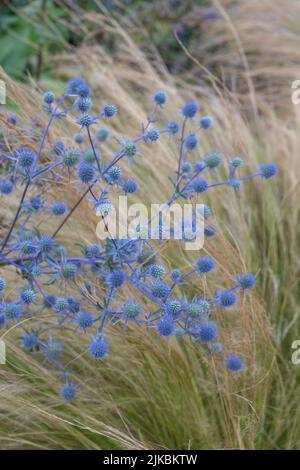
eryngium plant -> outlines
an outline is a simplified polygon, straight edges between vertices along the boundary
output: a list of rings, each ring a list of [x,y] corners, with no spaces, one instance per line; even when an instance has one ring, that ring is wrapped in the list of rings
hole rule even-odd
[[[184,273],[178,267],[168,272],[156,252],[154,244],[140,235],[123,240],[109,238],[101,244],[83,245],[77,256],[69,256],[67,243],[59,244],[56,240],[57,235],[85,198],[90,200],[104,221],[113,204],[110,198],[113,192],[129,195],[139,191],[138,184],[132,177],[124,176],[119,161],[128,160],[128,172],[131,160],[141,158],[141,144],[154,146],[161,139],[174,139],[178,149],[177,167],[171,179],[172,195],[166,204],[166,208],[179,199],[189,200],[218,186],[228,187],[237,192],[245,181],[257,177],[270,180],[277,172],[276,164],[266,163],[249,175],[240,175],[244,161],[239,156],[230,160],[226,180],[216,181],[218,169],[224,162],[222,155],[216,152],[206,153],[201,160],[192,163],[190,158],[199,145],[199,134],[211,128],[214,120],[209,116],[197,117],[199,109],[195,101],[187,101],[182,108],[180,121],[169,121],[156,128],[158,112],[168,102],[165,91],[158,91],[153,98],[153,108],[139,136],[119,141],[119,149],[104,158],[101,154],[101,143],[109,141],[110,133],[106,126],[100,128],[98,123],[116,118],[118,110],[114,104],[105,104],[100,112],[92,113],[91,89],[83,79],[77,78],[68,83],[65,94],[57,100],[53,92],[47,91],[43,96],[43,109],[50,117],[35,151],[28,148],[7,146],[8,151],[2,151],[1,162],[0,194],[4,201],[19,187],[21,196],[17,209],[1,242],[0,266],[13,266],[22,276],[23,287],[12,297],[6,294],[6,279],[0,277],[0,328],[6,329],[15,324],[21,329],[21,344],[23,348],[57,370],[64,381],[59,395],[67,402],[76,397],[76,380],[70,378],[73,372],[64,366],[63,343],[57,339],[57,332],[67,327],[76,333],[81,330],[87,334],[86,349],[92,360],[101,361],[110,353],[106,326],[123,324],[125,332],[129,322],[148,328],[153,328],[161,337],[189,337],[194,344],[203,348],[210,354],[215,354],[220,363],[233,373],[241,371],[244,366],[242,358],[223,349],[218,339],[217,312],[221,309],[229,309],[236,304],[239,292],[251,289],[256,283],[255,276],[249,272],[239,275],[230,289],[215,292],[213,297],[190,298],[187,290],[190,276],[212,276],[216,267],[213,258],[206,256],[197,259],[192,270]],[[57,120],[63,121],[68,114],[77,123],[78,129],[71,147],[60,141],[55,142],[46,162],[41,158],[52,121]],[[49,202],[38,193],[47,176],[55,186],[66,175],[70,185],[77,185],[81,194],[72,208],[63,201]],[[77,277],[89,273],[99,281],[104,289],[101,304],[77,282]],[[35,222],[35,215],[46,212],[58,224],[52,234],[41,232]],[[216,227],[208,222],[212,211],[204,204],[205,237],[214,237]],[[133,297],[124,299],[126,285],[147,299],[147,310]],[[47,327],[39,317],[44,310],[50,311],[56,321]],[[57,291],[73,293],[63,297],[54,295],[50,289],[53,284],[59,285]],[[21,320],[34,317],[39,327],[31,329]],[[16,116],[8,116],[9,126],[16,126]],[[174,290],[181,292],[179,296],[174,295]]]

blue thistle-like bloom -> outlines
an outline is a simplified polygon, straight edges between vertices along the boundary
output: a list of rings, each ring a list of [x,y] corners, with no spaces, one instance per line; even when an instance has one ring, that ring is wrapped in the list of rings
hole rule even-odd
[[[89,183],[94,179],[95,173],[95,168],[89,163],[84,162],[80,164],[78,170],[78,175],[80,179],[83,183]]]
[[[69,307],[69,304],[68,299],[64,298],[57,298],[55,302],[55,310],[59,313],[65,312]]]
[[[80,115],[77,119],[77,123],[83,128],[87,128],[94,124],[96,122],[96,118],[95,118],[87,113]]]
[[[79,149],[71,147],[66,149],[65,150],[63,154],[63,163],[68,167],[70,167],[75,166],[78,162],[81,154],[79,150]]]
[[[5,289],[6,285],[6,282],[4,278],[0,277],[0,292],[1,292]]]
[[[81,98],[76,101],[76,107],[79,112],[83,114],[88,112],[89,110],[92,106],[92,102],[90,98]]]
[[[76,387],[75,385],[71,383],[67,383],[61,388],[60,393],[60,397],[66,402],[70,402],[74,400],[76,396]]]
[[[55,246],[55,240],[51,237],[46,235],[42,235],[39,240],[38,242],[39,248],[42,253],[49,253]]]
[[[189,134],[184,140],[184,144],[185,146],[188,151],[192,151],[196,148],[198,144],[198,140],[195,134]]]
[[[96,139],[98,142],[102,142],[106,141],[109,135],[109,131],[105,128],[101,128],[97,130],[95,134]]]
[[[77,95],[79,94],[79,90],[85,86],[86,85],[85,81],[81,78],[80,77],[76,77],[68,82],[67,87],[67,93],[71,95]]]
[[[171,316],[174,319],[178,318],[182,310],[182,304],[179,300],[175,299],[173,299],[166,303],[166,310],[167,314]]]
[[[170,276],[172,280],[175,284],[179,282],[181,280],[182,274],[180,270],[178,269],[173,269]]]
[[[10,114],[7,118],[7,122],[10,124],[15,125],[17,124],[17,116],[13,114]]]
[[[34,242],[30,240],[28,241],[23,241],[20,245],[20,250],[22,254],[26,256],[31,255],[36,253],[36,246]]]
[[[160,320],[157,324],[157,330],[160,336],[162,336],[166,337],[170,336],[174,333],[175,327],[175,325],[172,316],[168,315],[163,315]]]
[[[123,312],[127,319],[134,319],[140,314],[141,310],[141,306],[137,303],[136,302],[131,300],[132,301],[128,301],[123,307]]]
[[[14,321],[18,319],[20,317],[21,313],[21,309],[19,305],[15,302],[10,302],[5,304],[4,304],[2,308],[1,307],[2,312],[6,319]]]
[[[103,115],[107,118],[111,118],[115,115],[117,114],[118,110],[116,106],[112,104],[106,104],[103,108]]]
[[[222,161],[222,155],[216,152],[210,152],[212,153],[207,153],[203,158],[206,165],[210,168],[215,168],[219,166]]]
[[[246,273],[246,274],[238,276],[237,279],[238,284],[241,289],[249,289],[255,286],[256,282],[256,280],[255,276],[251,273]]]
[[[98,244],[93,244],[95,245],[90,246],[87,251],[87,257],[98,257],[100,254],[101,250]]]
[[[52,205],[51,210],[51,212],[56,216],[63,216],[67,209],[67,206],[62,202],[56,202]]]
[[[93,325],[94,321],[93,315],[88,312],[80,311],[82,312],[79,312],[76,318],[76,321],[80,327],[84,330],[91,327]]]
[[[68,306],[71,312],[72,311],[74,313],[78,313],[80,309],[80,303],[77,299],[70,297],[67,298],[68,304]]]
[[[99,150],[97,149],[95,149],[95,153],[93,149],[88,149],[84,152],[83,157],[83,161],[86,163],[91,163],[95,162],[95,154],[98,159],[99,161],[101,155]]]
[[[205,237],[210,238],[214,237],[216,234],[217,230],[215,226],[215,225],[210,224],[206,226],[205,225],[204,232]]]
[[[13,183],[9,180],[4,178],[0,178],[0,194],[7,195],[13,192],[14,187]]]
[[[117,270],[116,271],[112,271],[107,277],[107,282],[109,285],[109,286],[114,288],[121,287],[123,284],[125,280],[125,275],[123,271]]]
[[[210,305],[208,301],[204,300],[201,300],[190,303],[187,307],[186,310],[187,315],[191,318],[194,319],[198,319],[208,317],[210,313]]]
[[[229,181],[229,185],[235,190],[239,190],[240,189],[242,185],[242,181],[240,179],[236,178],[237,179],[232,179]]]
[[[228,357],[226,364],[228,370],[232,372],[238,372],[242,370],[244,366],[243,362],[239,357],[235,355],[232,355]]]
[[[126,157],[131,160],[137,153],[137,146],[134,142],[128,141],[126,141],[123,146],[123,152]]]
[[[149,271],[151,276],[158,279],[162,278],[165,274],[165,270],[163,266],[157,264],[153,264],[150,268],[150,270]]]
[[[130,178],[125,181],[124,182],[122,186],[123,191],[127,194],[131,194],[136,192],[138,188],[138,185],[136,181]]]
[[[167,99],[167,96],[165,92],[163,91],[160,91],[156,92],[153,98],[154,102],[158,104],[158,105],[162,105],[166,103]]]
[[[171,121],[167,123],[167,130],[168,130],[170,134],[174,135],[178,132],[180,128],[179,124],[175,121]]]
[[[40,197],[36,196],[34,196],[30,198],[30,204],[34,211],[38,212],[43,206],[43,201]]]
[[[169,285],[162,281],[158,280],[156,280],[151,287],[151,294],[155,297],[159,299],[165,299],[170,293],[170,289]]]
[[[201,173],[206,167],[206,163],[202,161],[201,161],[194,163],[195,172],[197,173]]]
[[[220,294],[219,299],[220,303],[223,308],[228,308],[232,306],[236,303],[237,299],[237,296],[231,291],[225,291]]]
[[[206,343],[215,341],[218,335],[218,330],[216,324],[213,322],[208,322],[201,325],[200,325],[198,333],[199,338],[201,341]]]
[[[64,279],[68,280],[73,279],[77,272],[77,268],[76,264],[72,263],[66,263],[61,266],[61,274]]]
[[[44,301],[43,301],[45,309],[46,308],[53,308],[56,302],[56,297],[54,295],[50,294],[44,297]]]
[[[152,129],[147,132],[147,136],[146,136],[148,140],[151,140],[149,141],[154,142],[158,140],[160,136],[160,131],[157,129]]]
[[[182,165],[182,172],[185,173],[190,173],[192,171],[192,167],[191,163],[187,162],[184,162]]]
[[[192,101],[187,101],[184,105],[182,109],[182,113],[185,118],[193,118],[196,114],[198,111],[198,106],[196,102]]]
[[[28,305],[34,303],[36,299],[36,294],[33,289],[29,288],[26,288],[22,290],[20,294],[20,298],[24,303]]]
[[[80,145],[81,144],[84,142],[84,138],[82,134],[79,132],[80,133],[76,133],[73,137],[75,142]]]
[[[90,354],[95,360],[99,360],[102,359],[108,355],[109,349],[109,345],[108,343],[103,336],[97,336],[95,337],[94,337],[89,345],[88,350]]]
[[[91,92],[91,88],[89,87],[85,81],[82,81],[78,86],[78,87],[77,91],[79,96],[86,99],[90,96]]]
[[[204,192],[208,189],[209,185],[207,181],[203,179],[199,178],[198,178],[193,181],[193,190],[197,193],[199,194]]]
[[[49,104],[47,105],[51,105],[55,100],[55,94],[51,91],[46,91],[43,95],[43,99],[44,103]]]
[[[112,166],[108,171],[109,177],[110,175],[111,180],[115,182],[119,180],[122,174],[122,170],[121,168],[117,166]]]
[[[236,157],[230,160],[230,165],[235,168],[237,168],[243,165],[244,163],[243,159],[240,158],[240,157]]]
[[[261,177],[265,179],[269,179],[276,175],[278,170],[277,167],[277,165],[273,163],[265,163],[260,166],[260,173]]]
[[[213,259],[209,257],[201,257],[196,263],[196,268],[197,272],[201,274],[205,274],[213,270],[215,266],[215,263]]]
[[[28,333],[21,338],[22,343],[22,347],[27,350],[31,350],[36,346],[38,345],[38,339],[36,335],[32,333]]]
[[[203,116],[200,120],[200,124],[202,128],[206,130],[210,128],[212,126],[213,122],[213,120],[211,116]]]
[[[18,162],[21,167],[25,169],[27,169],[31,167],[34,164],[36,157],[35,153],[30,150],[26,149],[22,149],[24,150],[19,151],[17,155],[18,157]]]
[[[34,278],[41,276],[43,273],[41,266],[37,265],[33,266],[30,270],[31,274]]]

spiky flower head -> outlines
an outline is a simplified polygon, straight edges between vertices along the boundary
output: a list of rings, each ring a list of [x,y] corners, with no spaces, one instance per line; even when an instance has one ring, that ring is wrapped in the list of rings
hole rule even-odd
[[[141,308],[139,304],[136,302],[132,300],[130,300],[124,305],[123,310],[125,316],[129,319],[133,319],[137,317],[140,313],[141,312]]]
[[[248,289],[252,288],[256,284],[256,280],[255,276],[251,273],[246,273],[246,274],[238,276],[237,279],[238,284],[240,288],[244,289]]]
[[[18,319],[21,314],[21,309],[19,305],[15,302],[8,302],[10,303],[6,303],[2,306],[1,310],[6,319],[11,320],[13,321]]]
[[[170,336],[174,333],[175,327],[175,325],[173,319],[170,315],[163,315],[160,320],[157,324],[157,330],[160,336],[162,336],[166,337]]]
[[[80,132],[73,135],[75,136],[73,137],[75,142],[80,145],[81,144],[84,142],[84,138],[82,134]]]
[[[64,298],[57,298],[55,302],[55,310],[59,313],[65,312],[68,308],[69,306],[68,299]]]
[[[171,299],[173,300],[168,301],[166,305],[166,310],[167,314],[172,316],[173,319],[177,319],[180,314],[182,310],[182,304],[179,300],[175,299]]]
[[[171,278],[174,283],[178,283],[180,280],[182,276],[180,269],[173,269],[171,272]]]
[[[218,330],[216,324],[213,322],[208,322],[201,325],[200,325],[198,333],[199,339],[203,342],[207,343],[210,342],[215,341],[218,335]]]
[[[61,216],[66,212],[67,208],[65,204],[66,203],[60,202],[54,202],[51,208],[51,212],[56,216]]]
[[[193,182],[193,190],[197,193],[199,194],[204,192],[208,189],[209,185],[207,181],[203,179],[199,178],[196,178]]]
[[[102,142],[106,141],[109,135],[109,131],[105,128],[101,128],[97,130],[95,134],[96,138],[96,139],[98,142]]]
[[[76,319],[76,321],[80,327],[84,330],[91,327],[93,325],[94,321],[94,319],[91,313],[83,311],[80,311],[77,316]]]
[[[196,263],[196,268],[197,272],[201,274],[205,274],[213,270],[215,266],[215,264],[212,258],[208,257],[201,257]]]
[[[237,297],[234,292],[230,291],[225,291],[220,294],[219,299],[220,303],[223,308],[229,308],[235,304],[237,300]]]
[[[92,106],[92,101],[91,99],[87,97],[88,98],[79,98],[76,102],[76,107],[79,112],[83,114],[88,112],[89,110]]]
[[[189,162],[184,162],[182,165],[182,172],[185,173],[190,173],[192,170],[192,164]]]
[[[200,120],[200,125],[203,129],[207,130],[208,129],[212,126],[213,122],[213,120],[211,116],[203,116]]]
[[[167,123],[167,130],[168,130],[170,134],[174,135],[178,132],[180,128],[179,124],[175,121],[171,121]]]
[[[0,292],[1,292],[5,289],[6,285],[6,280],[4,278],[0,277]]]
[[[136,181],[130,178],[129,178],[123,183],[122,187],[123,191],[127,194],[131,194],[136,192],[138,188],[138,185]]]
[[[122,174],[122,169],[120,167],[116,166],[112,166],[108,171],[109,177],[110,175],[111,180],[115,182],[118,181]]]
[[[36,247],[35,243],[31,240],[27,241],[24,241],[20,243],[20,250],[22,254],[26,256],[35,254],[36,252]]]
[[[194,166],[196,174],[197,173],[201,173],[206,167],[206,163],[203,161],[198,161],[200,162],[196,162]]]
[[[184,105],[182,109],[182,113],[185,118],[193,118],[196,114],[198,111],[198,107],[197,103],[191,100],[192,101],[187,101]]]
[[[240,158],[240,157],[236,157],[230,160],[230,165],[235,168],[237,168],[243,165],[244,163],[243,159]]]
[[[276,164],[272,163],[265,163],[260,166],[260,173],[261,177],[265,179],[269,179],[276,175],[277,171],[278,171],[277,168]]]
[[[97,149],[95,149],[95,153],[93,149],[88,149],[84,152],[83,157],[83,161],[87,163],[91,163],[95,162],[95,154],[99,161],[100,155],[101,155],[99,150]]]
[[[103,108],[103,115],[107,118],[111,118],[115,115],[116,115],[118,110],[116,106],[112,104],[106,104]]]
[[[64,150],[65,147],[63,142],[61,141],[55,141],[53,145],[52,150],[53,151],[55,155],[61,156],[63,154]]]
[[[94,124],[96,122],[96,118],[95,118],[87,113],[84,113],[77,118],[77,123],[83,128],[87,128]]]
[[[34,303],[36,299],[36,294],[33,289],[29,288],[26,288],[22,290],[20,294],[20,298],[24,303],[28,305]]]
[[[63,154],[63,162],[67,167],[71,167],[76,165],[78,162],[81,154],[79,149],[72,147],[65,149],[64,153]]]
[[[137,153],[137,146],[134,142],[130,141],[126,141],[123,146],[123,150],[122,148],[124,154],[128,159],[132,159]]]
[[[22,342],[22,347],[27,350],[31,350],[36,346],[38,345],[38,339],[35,333],[27,333],[27,334],[23,336],[21,340]]]
[[[4,195],[8,195],[9,194],[13,191],[14,187],[13,183],[9,180],[4,178],[0,178],[0,193]]]
[[[165,274],[165,270],[163,266],[157,264],[153,264],[150,268],[150,270],[149,271],[151,276],[158,279],[162,278]]]
[[[42,235],[39,240],[38,242],[40,251],[43,253],[49,253],[55,246],[55,240],[51,237],[46,235]]]
[[[166,93],[163,91],[161,90],[156,92],[153,98],[154,102],[159,105],[162,105],[166,103],[167,97]]]
[[[22,168],[27,169],[31,167],[34,163],[36,159],[36,156],[34,152],[28,149],[23,149],[19,151],[17,155],[18,157],[18,162],[19,164]]]
[[[72,263],[64,263],[61,267],[61,274],[63,278],[67,280],[72,279],[73,279],[77,272],[77,268],[76,264]]]
[[[238,372],[242,370],[244,366],[243,362],[241,358],[235,355],[230,355],[232,356],[229,356],[226,363],[227,367],[228,370],[232,372]]]
[[[51,105],[55,100],[55,94],[51,91],[46,91],[43,95],[43,99],[44,103],[49,104],[47,105]]]
[[[66,402],[70,402],[74,400],[76,396],[76,387],[75,385],[71,383],[67,383],[62,387],[60,391],[60,398]]]
[[[94,179],[95,173],[95,169],[92,164],[84,162],[80,164],[78,170],[78,175],[80,179],[83,183],[89,183]]]
[[[117,270],[116,271],[112,271],[107,277],[107,283],[108,283],[110,287],[114,288],[121,287],[123,284],[125,280],[125,275],[123,271]]]
[[[184,140],[184,144],[185,146],[188,151],[192,151],[196,148],[198,144],[198,140],[195,134],[189,134]]]
[[[154,142],[158,140],[160,136],[160,131],[157,129],[152,129],[147,132],[147,140]]]
[[[93,359],[98,360],[102,359],[108,355],[109,349],[109,345],[105,338],[102,336],[97,336],[92,339],[92,340],[88,347],[88,350]]]
[[[156,280],[151,287],[151,294],[155,297],[159,299],[165,299],[170,293],[170,289],[169,285],[164,282],[160,280]]]
[[[210,168],[215,168],[219,166],[222,161],[222,155],[216,152],[210,152],[212,153],[207,153],[203,158],[206,165]]]
[[[210,306],[208,302],[204,300],[200,300],[200,301],[193,302],[188,305],[186,309],[186,312],[189,317],[193,319],[198,319],[206,317],[208,317],[210,312]]]

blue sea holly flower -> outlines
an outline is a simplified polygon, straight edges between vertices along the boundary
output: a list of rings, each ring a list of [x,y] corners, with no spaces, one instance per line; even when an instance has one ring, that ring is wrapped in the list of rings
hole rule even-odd
[[[128,141],[126,141],[123,145],[123,149],[122,149],[125,156],[130,160],[137,154],[137,146],[134,142]]]
[[[77,268],[76,264],[70,263],[66,263],[61,266],[61,274],[63,278],[67,280],[72,279],[73,279],[77,272]]]
[[[213,322],[206,322],[208,323],[203,323],[199,328],[198,336],[201,341],[206,343],[215,341],[218,335],[218,330],[216,324]]]
[[[60,202],[54,202],[51,208],[51,212],[56,216],[62,216],[66,212],[67,208],[65,204],[66,203]]]
[[[244,163],[244,162],[240,157],[236,157],[230,160],[230,165],[235,168],[237,168],[243,165]]]
[[[201,274],[205,274],[213,270],[215,266],[215,264],[212,258],[208,257],[201,257],[196,263],[196,268],[197,272]]]
[[[237,299],[237,297],[234,292],[230,291],[225,291],[220,294],[219,299],[220,303],[223,308],[228,308],[232,306],[236,303]]]
[[[152,129],[148,131],[146,136],[147,138],[150,142],[154,142],[158,140],[160,136],[160,131],[157,129]]]
[[[211,116],[203,116],[200,120],[200,125],[203,129],[207,130],[208,129],[212,126],[213,122],[213,120]]]
[[[89,328],[93,325],[94,321],[93,315],[88,312],[80,311],[82,312],[79,312],[76,318],[76,321],[80,327],[84,330],[88,329]]]
[[[92,116],[87,113],[84,113],[77,118],[77,123],[83,128],[88,128],[96,122],[96,118]]]
[[[260,166],[260,173],[261,177],[265,179],[269,179],[276,175],[278,170],[276,164],[272,163],[265,163]]]
[[[216,152],[210,152],[212,153],[207,153],[203,158],[204,161],[207,167],[211,168],[215,168],[219,166],[222,161],[222,155]]]
[[[196,148],[198,144],[198,140],[196,136],[193,134],[189,134],[184,140],[184,144],[186,148],[188,151],[192,151]]]
[[[127,194],[131,194],[136,192],[138,188],[138,185],[136,181],[130,178],[123,182],[122,188],[126,195]]]
[[[174,135],[179,132],[180,127],[178,123],[174,121],[171,121],[167,123],[167,130],[168,130],[170,134]]]
[[[4,278],[0,277],[0,292],[1,292],[5,289],[6,285],[6,282]]]
[[[117,270],[115,271],[113,271],[108,275],[106,280],[110,287],[114,288],[121,287],[125,281],[125,275],[123,271]]]
[[[255,276],[251,273],[246,273],[246,274],[238,276],[237,279],[238,284],[241,289],[249,289],[255,286],[256,282],[256,280]]]
[[[173,282],[176,284],[179,282],[180,282],[181,278],[182,278],[182,274],[180,270],[178,269],[173,269],[170,276]]]
[[[163,299],[167,297],[170,293],[170,287],[165,282],[158,280],[156,280],[151,287],[151,294],[155,297],[159,299]]]
[[[184,105],[182,109],[182,113],[185,118],[192,118],[197,114],[198,110],[198,106],[196,102],[192,101],[187,101]]]
[[[84,142],[84,138],[82,134],[80,133],[76,133],[73,138],[76,143],[80,145]]]
[[[109,345],[106,340],[103,336],[97,336],[92,339],[92,340],[88,347],[88,350],[93,359],[98,360],[102,359],[108,355],[109,349]]]
[[[63,157],[63,162],[67,167],[71,167],[76,165],[80,159],[81,153],[79,149],[73,148],[72,147],[64,150]]]
[[[38,339],[36,335],[32,333],[28,333],[21,338],[22,342],[22,347],[27,350],[31,350],[35,348],[38,344]]]
[[[58,313],[62,313],[66,311],[68,309],[69,305],[68,300],[65,298],[57,298],[55,302],[55,309]]]
[[[198,178],[193,181],[193,190],[198,194],[205,192],[208,188],[209,186],[207,181],[203,179],[199,178]]]
[[[124,314],[127,319],[134,319],[140,314],[141,310],[141,306],[137,303],[134,301],[129,301],[124,305],[123,310]]]
[[[95,136],[97,141],[100,142],[105,142],[107,139],[109,135],[109,131],[105,128],[101,128],[97,130],[96,131]]]
[[[52,104],[55,100],[55,95],[54,93],[50,91],[46,91],[43,95],[43,99],[44,103],[48,104],[48,105]]]
[[[165,92],[163,91],[159,91],[157,92],[156,92],[153,98],[154,102],[159,105],[161,105],[165,104],[167,100],[167,96]]]
[[[14,321],[18,319],[20,317],[21,313],[21,309],[19,305],[15,302],[8,302],[10,303],[6,303],[1,307],[2,313],[6,319]]]
[[[242,370],[244,366],[243,362],[239,357],[235,355],[230,355],[232,356],[229,356],[226,363],[227,367],[228,370],[232,372],[238,372]]]
[[[179,317],[182,310],[182,304],[179,300],[175,299],[171,299],[173,300],[168,301],[165,308],[167,314],[169,315],[174,319],[175,319]]]
[[[79,112],[83,114],[88,112],[89,110],[92,106],[92,102],[90,98],[79,98],[76,102],[76,107],[78,111]]]
[[[111,118],[116,115],[118,110],[116,106],[112,104],[106,104],[103,108],[103,113],[104,117],[109,118]]]
[[[83,88],[86,84],[84,80],[82,78],[78,77],[76,77],[68,82],[67,87],[67,93],[70,95],[77,95],[79,94],[79,90]]]
[[[39,250],[43,253],[48,253],[55,248],[56,244],[54,239],[52,237],[44,235],[42,235],[38,241]]]
[[[80,164],[78,170],[78,175],[80,179],[83,183],[89,183],[94,179],[95,173],[95,169],[92,164],[84,162]]]
[[[64,150],[65,147],[63,142],[61,141],[55,141],[53,145],[52,150],[55,155],[60,156],[63,154]]]
[[[217,343],[212,343],[211,346],[211,352],[214,353],[221,353],[223,351],[223,347],[221,343],[215,342]]]
[[[165,270],[163,266],[156,264],[155,264],[151,266],[149,271],[151,276],[158,279],[162,278],[165,274]]]
[[[7,195],[13,192],[14,187],[13,183],[9,180],[4,178],[0,178],[0,194]]]
[[[160,336],[162,336],[166,337],[170,336],[174,333],[175,329],[175,325],[172,316],[168,315],[163,315],[160,320],[157,324],[157,330]]]
[[[61,388],[60,392],[60,396],[64,402],[70,402],[74,400],[76,396],[76,387],[75,385],[71,383],[67,383]]]
[[[23,289],[20,295],[20,299],[26,304],[28,305],[34,303],[36,299],[36,293],[30,288],[27,288]]]
[[[36,157],[35,153],[30,150],[26,149],[22,149],[24,150],[19,151],[17,155],[18,157],[18,162],[20,166],[24,169],[27,169],[31,167],[34,163],[36,159]]]

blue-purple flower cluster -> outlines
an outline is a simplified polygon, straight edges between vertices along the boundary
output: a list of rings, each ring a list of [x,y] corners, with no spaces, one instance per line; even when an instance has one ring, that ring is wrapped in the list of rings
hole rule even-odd
[[[0,196],[8,199],[17,189],[21,190],[20,202],[9,226],[1,241],[0,266],[12,266],[21,274],[23,286],[14,297],[8,291],[5,277],[0,276],[0,327],[4,330],[20,321],[21,347],[58,370],[64,382],[59,394],[65,402],[73,401],[78,387],[69,379],[70,371],[64,369],[64,347],[55,332],[66,327],[86,334],[86,351],[94,361],[103,360],[109,353],[110,345],[107,336],[107,326],[122,324],[124,331],[130,322],[154,330],[162,337],[187,337],[210,354],[214,354],[232,372],[239,372],[245,365],[240,357],[224,352],[219,337],[216,312],[233,308],[238,300],[238,294],[254,287],[257,279],[250,273],[239,275],[230,289],[216,292],[214,297],[204,296],[191,298],[184,292],[192,277],[211,277],[218,266],[212,257],[204,256],[195,260],[193,269],[186,273],[176,267],[169,272],[160,259],[154,244],[140,237],[119,240],[111,238],[100,244],[82,245],[77,257],[69,255],[67,244],[57,243],[57,236],[83,200],[89,199],[105,218],[112,205],[109,196],[114,191],[128,195],[139,191],[139,184],[130,176],[123,175],[124,170],[118,165],[121,160],[140,158],[142,145],[155,145],[162,138],[172,139],[178,148],[177,170],[171,180],[172,194],[166,206],[181,198],[190,199],[206,192],[216,186],[226,186],[238,191],[244,181],[257,177],[268,179],[277,174],[276,164],[266,162],[252,174],[241,176],[240,171],[244,161],[238,156],[229,161],[228,178],[224,181],[210,183],[210,178],[226,160],[217,152],[207,153],[198,161],[201,132],[205,132],[213,126],[213,119],[209,116],[197,117],[200,107],[193,101],[186,102],[181,110],[181,118],[176,121],[169,121],[158,127],[158,112],[169,101],[165,91],[158,91],[153,98],[153,109],[139,136],[122,140],[118,151],[104,158],[101,147],[103,142],[109,142],[110,132],[106,125],[119,113],[115,104],[105,104],[99,112],[92,113],[92,90],[84,80],[76,78],[68,83],[65,94],[58,100],[50,90],[43,94],[42,107],[49,117],[38,147],[16,148],[1,156]],[[79,187],[81,194],[73,206],[69,207],[62,201],[48,202],[41,191],[43,184],[55,183],[63,178]],[[55,142],[50,150],[45,148],[50,127],[56,119],[64,120],[68,114],[73,118],[78,127],[72,146],[68,146],[62,141]],[[34,317],[37,321],[45,310],[55,318],[55,329],[39,321],[38,328],[32,329],[20,319]],[[46,213],[57,226],[52,233],[42,233],[35,222],[35,215]],[[211,209],[204,205],[205,237],[213,237],[217,230],[209,221]],[[89,279],[89,275],[102,288],[101,303],[90,293],[91,285],[86,281],[83,288],[82,279]],[[129,285],[139,294],[124,301],[124,288]],[[57,292],[70,292],[64,297],[53,295],[53,284],[58,285]],[[48,150],[48,158],[40,158]],[[137,298],[143,298],[143,303],[138,303]]]

